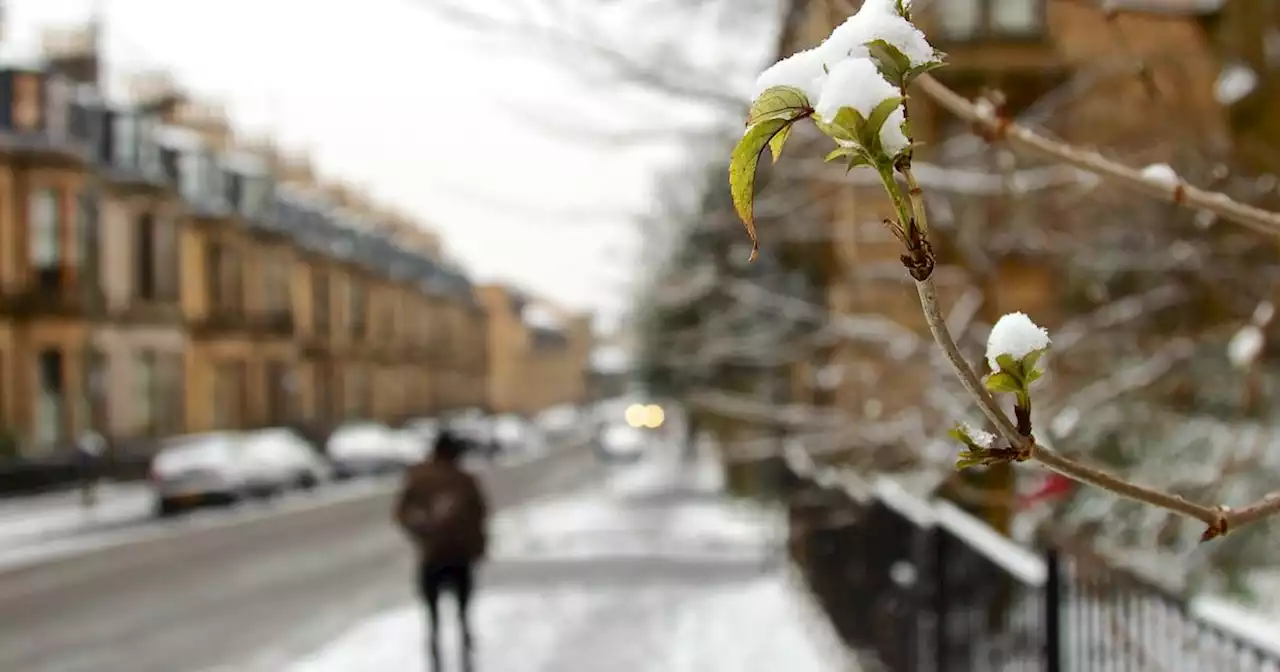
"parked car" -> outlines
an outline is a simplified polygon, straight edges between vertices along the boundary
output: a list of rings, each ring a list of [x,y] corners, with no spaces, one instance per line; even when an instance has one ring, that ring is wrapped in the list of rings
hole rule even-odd
[[[512,414],[506,414],[494,418],[491,424],[492,439],[497,443],[504,454],[538,454],[546,451],[547,445],[546,437],[542,430],[535,424],[526,420],[520,416]]]
[[[359,476],[392,473],[405,467],[409,463],[403,442],[399,440],[387,426],[369,422],[356,422],[342,425],[335,429],[326,442],[325,453],[339,478],[349,478]]]
[[[643,457],[649,437],[647,430],[630,426],[626,424],[614,422],[606,425],[601,429],[597,448],[598,454],[603,461],[621,463],[635,462]]]
[[[238,452],[244,475],[244,488],[247,494],[258,496],[269,496],[295,489],[311,489],[332,477],[332,469],[314,449],[298,433],[286,428],[272,428],[251,432],[243,437]]]
[[[432,446],[439,433],[440,428],[440,424],[438,420],[434,418],[418,418],[406,422],[402,430],[412,436],[424,446]]]
[[[240,438],[237,434],[220,432],[176,437],[166,440],[150,463],[150,483],[155,496],[157,515],[168,516],[185,509],[212,504],[230,504],[242,499],[246,492],[245,470],[237,452]]]

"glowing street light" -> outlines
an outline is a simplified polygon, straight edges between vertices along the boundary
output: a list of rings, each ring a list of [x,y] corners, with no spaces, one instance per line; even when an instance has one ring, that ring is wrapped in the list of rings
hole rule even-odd
[[[651,429],[657,429],[665,422],[665,412],[660,406],[651,404],[645,407],[644,426]]]
[[[640,404],[633,404],[628,407],[625,412],[625,418],[627,423],[630,427],[637,428],[646,426],[649,412],[648,407]]]

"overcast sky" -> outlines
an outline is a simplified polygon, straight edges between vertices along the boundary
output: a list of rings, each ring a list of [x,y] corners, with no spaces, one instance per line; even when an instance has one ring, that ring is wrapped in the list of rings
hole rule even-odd
[[[688,152],[672,139],[623,148],[570,139],[545,127],[544,119],[564,119],[571,128],[578,113],[627,125],[652,114],[653,100],[599,79],[585,80],[548,49],[463,28],[416,4],[432,0],[97,0],[107,26],[106,52],[112,75],[157,67],[167,69],[194,93],[224,102],[238,127],[251,133],[270,134],[289,147],[310,149],[323,173],[363,185],[376,199],[408,211],[442,233],[448,249],[480,280],[507,279],[567,305],[616,314],[624,304],[637,262],[636,217],[652,210],[651,178],[657,170],[689,162]],[[90,16],[93,0],[6,0],[3,52],[10,55],[35,52],[41,27],[75,24]],[[723,17],[708,23],[696,43],[709,60],[744,47],[716,34]],[[601,20],[600,40],[621,42],[641,34],[633,16],[619,15]],[[730,61],[724,80],[745,87],[758,67],[758,57]],[[704,122],[715,115],[687,104],[677,112],[663,112],[662,123]],[[767,24],[745,49],[752,52],[767,50]]]

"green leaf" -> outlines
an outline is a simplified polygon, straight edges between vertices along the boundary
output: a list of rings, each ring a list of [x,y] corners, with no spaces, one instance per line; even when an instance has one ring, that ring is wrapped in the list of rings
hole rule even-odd
[[[900,88],[905,88],[907,74],[911,68],[910,60],[895,46],[882,39],[877,39],[866,44],[871,59],[876,62],[879,70],[886,80]]]
[[[855,152],[849,156],[849,160],[846,168],[846,172],[851,172],[854,168],[862,166],[874,167],[874,161],[864,152],[856,149]]]
[[[824,158],[824,162],[829,162],[837,158],[854,155],[857,151],[853,148],[844,146],[839,146],[833,150]]]
[[[1035,369],[1028,372],[1025,378],[1027,388],[1033,383],[1043,377],[1044,373],[1042,370]]]
[[[861,129],[868,143],[863,146],[882,152],[879,140],[881,130],[888,118],[905,99],[899,96],[886,99],[876,106],[866,120]]]
[[[769,144],[773,162],[776,163],[782,154],[783,148],[794,126],[794,123],[788,123],[770,139]]]
[[[846,107],[840,109],[832,123],[838,129],[846,135],[840,139],[856,142],[862,146],[862,135],[861,130],[864,126],[866,122],[865,118],[856,110],[850,107]]]
[[[1040,359],[1045,352],[1045,349],[1038,349],[1028,354],[1022,361],[1023,370],[1026,372],[1031,372],[1035,370]]]
[[[1018,364],[1011,354],[999,354],[996,358],[997,363],[1002,371],[1011,372],[1017,371],[1018,367]]]
[[[972,442],[970,438],[961,428],[957,427],[949,431],[947,435],[967,445],[968,445]]]
[[[985,386],[990,390],[996,392],[1000,392],[1013,393],[1021,390],[1022,386],[1018,380],[1011,374],[1004,372],[990,374],[984,382]]]
[[[746,123],[749,126],[766,120],[777,119],[793,120],[811,113],[812,105],[805,95],[800,89],[784,86],[777,86],[765,90],[753,103],[749,111]]]
[[[753,243],[751,260],[755,259],[758,253],[758,242],[754,223],[753,206],[755,178],[760,155],[778,133],[793,122],[783,119],[769,119],[749,127],[732,154],[729,171],[730,190],[735,209]]]
[[[837,118],[832,120],[824,120],[814,117],[815,126],[824,134],[833,139],[848,142],[856,142],[857,140],[851,129],[847,129],[839,123],[841,116],[837,114]],[[849,121],[847,115],[844,121]]]
[[[911,68],[905,73],[904,84],[908,85],[915,80],[919,76],[940,68],[947,64],[940,58],[936,60],[932,61],[915,66]],[[938,53],[934,55],[937,57]]]

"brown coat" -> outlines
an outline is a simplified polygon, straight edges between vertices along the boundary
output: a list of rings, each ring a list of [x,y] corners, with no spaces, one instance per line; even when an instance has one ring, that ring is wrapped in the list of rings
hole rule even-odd
[[[487,532],[488,504],[478,481],[455,463],[443,461],[429,461],[413,467],[407,472],[395,509],[395,521],[422,552],[424,562],[436,565],[472,564],[482,558],[487,550]]]

